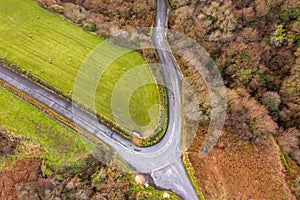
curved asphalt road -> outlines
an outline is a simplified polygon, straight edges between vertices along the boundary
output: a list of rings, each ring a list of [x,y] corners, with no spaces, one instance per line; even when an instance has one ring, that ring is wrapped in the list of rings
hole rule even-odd
[[[0,67],[0,79],[8,83],[19,90],[25,93],[67,119],[74,122],[82,128],[112,147],[121,158],[132,168],[137,172],[150,174],[156,186],[163,189],[171,190],[183,199],[188,200],[194,200],[198,199],[182,164],[180,146],[181,136],[181,73],[179,72],[172,55],[171,52],[165,42],[165,29],[167,22],[167,6],[165,0],[157,0],[157,12],[156,27],[153,31],[153,43],[156,48],[157,54],[162,65],[162,72],[167,91],[169,109],[168,110],[168,127],[164,137],[159,143],[149,147],[137,147],[120,135],[85,112],[68,102],[28,80],[1,66]]]

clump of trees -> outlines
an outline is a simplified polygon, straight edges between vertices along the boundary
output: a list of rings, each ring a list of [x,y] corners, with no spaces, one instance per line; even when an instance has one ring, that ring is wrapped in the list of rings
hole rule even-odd
[[[287,127],[291,127],[296,126],[299,130],[300,126],[300,48],[297,48],[299,49],[295,52],[295,56],[297,56],[295,63],[290,72],[290,76],[286,77],[283,82],[281,86],[280,93],[283,103],[283,105],[281,109],[280,118],[283,123],[284,121],[284,126]]]
[[[72,21],[82,26],[86,30],[90,32],[95,32],[99,36],[104,37],[108,37],[114,33],[123,30],[127,30],[140,27],[151,27],[155,18],[156,2],[155,0],[137,0],[133,1],[129,0],[120,1],[98,0],[66,0],[62,1],[58,0],[36,0],[41,6],[53,12],[63,15]]]
[[[263,137],[267,134],[273,134],[277,132],[278,125],[275,123],[269,115],[267,109],[252,97],[243,89],[237,89],[237,91],[231,90],[227,90],[227,104],[228,108],[227,112],[226,127],[232,130],[233,133],[238,135],[241,139],[246,140],[252,140],[256,142],[261,142]]]

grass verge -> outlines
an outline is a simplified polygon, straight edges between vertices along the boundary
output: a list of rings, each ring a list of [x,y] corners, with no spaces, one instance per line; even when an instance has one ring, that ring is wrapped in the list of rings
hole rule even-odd
[[[0,125],[7,130],[18,134],[25,138],[26,143],[31,143],[40,145],[41,151],[38,157],[45,160],[45,165],[53,170],[45,170],[54,172],[57,174],[63,173],[63,169],[66,167],[73,167],[81,164],[80,163],[89,153],[86,149],[81,139],[74,131],[49,117],[39,110],[31,105],[24,102],[3,88],[0,88]],[[37,153],[27,152],[28,155],[35,155]]]
[[[196,192],[196,193],[200,200],[205,200],[205,197],[204,197],[202,192],[198,186],[196,179],[197,178],[193,175],[195,174],[194,169],[191,162],[190,161],[188,157],[188,153],[186,152],[184,152],[182,156],[183,163],[187,174],[188,174],[188,176]]]

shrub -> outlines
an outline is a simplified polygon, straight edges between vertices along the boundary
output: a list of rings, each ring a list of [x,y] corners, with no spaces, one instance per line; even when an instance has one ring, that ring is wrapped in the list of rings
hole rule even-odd
[[[89,32],[95,32],[96,28],[96,26],[94,22],[95,21],[91,21],[91,22],[85,25],[84,26],[84,30],[88,31]]]
[[[283,27],[283,25],[279,25],[276,30],[273,34],[272,38],[271,36],[271,42],[270,40],[271,44],[272,44],[277,47],[280,46],[281,46],[285,44],[287,40],[286,36],[287,36],[286,30]]]
[[[86,9],[80,6],[74,5],[76,4],[69,3],[65,3],[64,6],[64,13],[68,19],[69,18],[72,21],[79,24],[80,23],[88,17],[88,11],[86,11]]]
[[[104,168],[101,168],[101,169],[92,175],[91,177],[93,181],[93,184],[98,185],[100,185],[106,182],[107,176]]]
[[[270,112],[273,112],[279,109],[279,106],[281,102],[279,94],[276,92],[269,91],[265,92],[262,96],[262,102]]]
[[[64,7],[56,4],[52,5],[48,8],[53,12],[59,14],[63,14],[64,12]]]
[[[275,7],[280,5],[281,3],[282,5],[283,0],[266,0],[266,4],[270,7]]]

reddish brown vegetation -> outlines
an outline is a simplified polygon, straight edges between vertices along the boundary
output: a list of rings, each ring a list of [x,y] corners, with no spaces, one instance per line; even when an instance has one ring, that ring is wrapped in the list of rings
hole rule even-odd
[[[300,131],[296,128],[289,128],[289,129],[281,134],[279,138],[278,136],[278,142],[282,147],[284,152],[291,154],[295,160],[299,163],[300,163],[300,141],[299,143]]]
[[[259,143],[263,142],[262,138],[271,133],[272,134],[276,133],[277,129],[278,128],[276,124],[268,114],[268,112],[265,107],[261,105],[253,98],[243,90],[238,90],[238,93],[231,90],[227,90],[227,99],[228,113],[227,117],[226,124],[232,131],[234,133],[244,140],[254,140]]]
[[[12,200],[17,199],[27,200],[38,199],[115,199],[113,198],[121,199],[127,199],[127,197],[131,195],[129,189],[129,183],[124,174],[112,168],[108,168],[104,166],[92,157],[86,159],[86,166],[81,169],[79,175],[70,174],[65,180],[59,181],[54,178],[43,178],[41,172],[41,160],[29,159],[18,160],[11,168],[0,172],[0,199]],[[97,179],[92,179],[93,174],[97,174],[101,173],[103,178],[99,181],[94,181]]]
[[[296,126],[299,130],[300,126],[300,49],[299,47],[297,51],[295,54],[297,57],[295,64],[292,68],[289,76],[285,78],[282,84],[280,92],[283,102],[284,103],[280,117],[286,127],[289,127]]]
[[[92,21],[95,23],[96,27],[95,31],[98,36],[106,37],[124,30],[129,30],[134,28],[145,27],[151,27],[154,21],[156,6],[155,0],[148,0],[146,1],[142,0],[132,1],[128,0],[124,1],[91,0],[69,0],[65,1],[55,0],[36,0],[42,7],[47,8],[55,12],[59,5],[63,10],[64,15],[71,20],[84,26]],[[61,9],[58,9],[59,13]]]
[[[40,161],[32,159],[26,159],[28,160],[17,161],[13,167],[12,170],[4,170],[0,172],[0,198],[10,200],[17,199],[17,189],[21,184],[35,182],[38,180],[40,168]]]
[[[199,160],[199,151],[206,131],[202,130],[195,139],[191,149],[189,157],[195,169],[195,174],[198,183],[201,189],[207,199],[255,199],[266,200],[273,199],[284,200],[286,199],[293,200],[297,199],[292,194],[286,182],[285,170],[280,160],[279,149],[271,135],[265,135],[265,145],[254,145],[250,142],[242,142],[236,137],[232,136],[232,134],[224,133],[217,145],[205,158]]]

